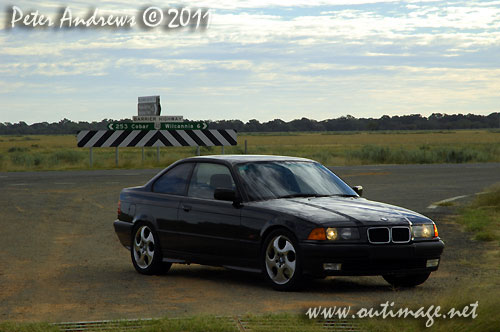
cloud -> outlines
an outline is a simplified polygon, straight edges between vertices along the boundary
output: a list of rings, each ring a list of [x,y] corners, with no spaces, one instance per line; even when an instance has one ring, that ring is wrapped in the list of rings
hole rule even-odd
[[[20,30],[4,31],[0,36],[0,73],[4,81],[0,82],[1,101],[5,104],[21,103],[21,95],[36,104],[53,86],[61,97],[84,104],[76,114],[93,119],[109,117],[94,99],[105,100],[108,106],[120,105],[109,112],[117,117],[130,116],[132,111],[122,105],[135,102],[135,95],[157,93],[167,94],[165,109],[173,109],[195,118],[207,118],[207,114],[217,114],[218,118],[260,116],[263,120],[279,117],[287,119],[302,115],[316,118],[349,114],[360,116],[402,111],[416,113],[438,111],[455,105],[462,110],[484,112],[500,102],[499,89],[500,1],[471,2],[409,1],[332,1],[320,0],[262,1],[186,1],[186,5],[212,8],[212,26],[205,33],[130,30],[116,31],[98,30],[40,31]],[[124,1],[108,0],[99,2],[99,8],[109,13],[132,13],[148,2],[142,1],[133,4]],[[45,13],[56,13],[60,2],[19,1],[16,5],[24,9],[35,8]],[[71,1],[67,4],[76,12],[86,13],[89,8],[87,1]],[[49,104],[39,106],[41,114],[50,114]],[[17,115],[6,114],[1,110],[1,116],[13,121]],[[234,110],[245,110],[241,113],[233,114]]]

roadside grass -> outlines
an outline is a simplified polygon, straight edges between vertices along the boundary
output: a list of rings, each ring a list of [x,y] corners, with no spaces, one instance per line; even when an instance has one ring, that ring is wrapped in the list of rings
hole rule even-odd
[[[305,132],[263,133],[240,133],[238,137],[239,146],[225,147],[225,154],[244,154],[244,142],[248,141],[248,154],[285,155],[310,158],[327,165],[394,164],[500,162],[500,131],[484,130],[455,130],[453,131],[406,131],[360,132],[329,132],[309,133]],[[28,171],[89,169],[89,148],[76,148],[76,137],[72,135],[41,135],[37,136],[0,136],[0,171]],[[196,155],[196,147],[161,147],[160,161],[157,161],[156,148],[149,147],[144,149],[144,162],[141,148],[119,148],[119,168],[125,169],[142,168],[162,168],[179,159]],[[115,148],[93,148],[93,169],[115,169]],[[201,155],[221,154],[221,147],[201,147]]]
[[[201,315],[202,316],[197,316],[182,318],[165,318],[148,321],[143,323],[141,328],[136,331],[145,332],[157,332],[161,331],[176,332],[186,331],[193,332],[218,332],[216,331],[224,332],[237,332],[238,330],[234,321],[229,319],[220,318],[215,316]],[[125,321],[122,326],[124,330],[129,326]]]
[[[435,205],[443,207],[448,207],[455,206],[456,204],[455,202],[449,201],[444,201],[446,202],[441,202]]]
[[[0,323],[0,331],[5,332],[60,332],[60,329],[57,327],[48,323],[15,323],[7,322],[5,323]]]
[[[472,202],[463,208],[457,220],[464,227],[465,231],[473,234],[474,239],[481,241],[497,241],[500,246],[500,184],[497,184],[487,190],[486,192],[476,196]]]
[[[488,285],[483,285],[473,291],[464,292],[460,289],[455,289],[449,295],[438,298],[422,299],[417,306],[413,303],[399,303],[393,307],[388,307],[395,312],[399,309],[409,308],[415,312],[423,306],[424,313],[433,306],[430,312],[434,312],[436,307],[440,306],[439,313],[447,315],[447,319],[437,318],[430,320],[427,316],[414,318],[412,316],[396,318],[360,318],[346,321],[351,322],[356,330],[375,332],[425,331],[429,330],[440,332],[454,331],[483,332],[496,332],[500,323],[499,315],[497,315],[498,305],[496,294],[492,293]],[[190,316],[192,317],[166,318],[139,321],[116,321],[113,327],[107,326],[97,327],[90,331],[98,331],[121,332],[130,330],[140,332],[237,332],[241,330],[237,322],[230,317],[219,317],[211,315]],[[315,332],[328,331],[322,318],[314,319],[308,319],[305,314],[279,313],[281,314],[251,315],[240,316],[240,323],[244,329],[254,332]],[[0,323],[0,332],[58,332],[62,331],[59,326],[46,323]],[[470,305],[477,302],[476,318],[472,318],[472,309]],[[452,308],[461,313],[450,319],[449,312]],[[433,323],[431,327],[425,327],[428,321]],[[350,313],[355,313],[358,309],[352,308]],[[375,306],[374,309],[381,309]],[[466,316],[461,317],[465,312]]]
[[[210,315],[201,315],[196,316],[177,318],[165,318],[149,320],[135,321],[119,321],[113,322],[108,326],[96,326],[91,331],[100,331],[121,332],[130,330],[140,332],[161,332],[165,331],[172,332],[236,332],[240,331],[238,324],[234,318],[230,317],[221,317]],[[254,315],[241,316],[240,319],[245,328],[254,332],[315,332],[326,331],[317,320],[309,320],[303,315],[284,313],[278,314]],[[46,323],[0,323],[0,331],[5,332],[61,332],[60,326]]]
[[[399,304],[395,311],[400,308],[409,308],[416,312],[420,307],[424,307],[424,313],[432,306],[434,311],[437,306],[440,306],[439,313],[446,315],[446,318],[434,318],[430,321],[427,317],[419,318],[413,318],[411,315],[406,318],[389,318],[384,319],[380,318],[362,319],[357,320],[362,331],[379,332],[398,332],[402,331],[409,332],[423,331],[444,332],[454,331],[481,332],[497,332],[500,325],[500,319],[498,315],[498,303],[497,295],[493,292],[489,285],[482,285],[480,288],[464,292],[463,289],[456,289],[447,296],[428,299],[422,299],[418,305],[408,303],[403,305]],[[466,317],[461,317],[457,315],[450,319],[449,311],[453,308],[470,316]],[[472,319],[472,308],[470,305],[475,303],[478,302],[478,306],[476,312],[477,316]],[[432,322],[431,327],[426,327],[426,321]]]

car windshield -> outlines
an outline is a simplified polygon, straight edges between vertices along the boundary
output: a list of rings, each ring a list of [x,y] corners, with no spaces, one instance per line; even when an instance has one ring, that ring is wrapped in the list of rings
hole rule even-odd
[[[316,197],[333,196],[358,197],[358,195],[345,183],[333,173],[324,166],[316,162],[278,161],[271,162],[258,162],[238,164],[236,168],[251,201],[282,198],[303,197]]]

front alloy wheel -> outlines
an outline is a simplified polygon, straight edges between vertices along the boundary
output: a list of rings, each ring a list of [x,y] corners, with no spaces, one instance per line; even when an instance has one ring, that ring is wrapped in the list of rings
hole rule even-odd
[[[287,234],[283,231],[279,231],[277,232],[273,232],[268,238],[266,242],[264,254],[265,276],[275,289],[280,290],[289,290],[298,286],[301,275],[299,256],[292,236]]]

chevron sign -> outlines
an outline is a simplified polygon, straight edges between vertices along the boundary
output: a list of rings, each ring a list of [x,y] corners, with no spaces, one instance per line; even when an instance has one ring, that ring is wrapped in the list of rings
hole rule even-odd
[[[148,130],[134,130],[130,131],[118,130],[80,131],[77,136],[78,147],[134,147],[193,146],[226,146],[237,145],[237,134],[235,130],[229,129],[222,129],[220,130],[160,130],[156,131]]]

